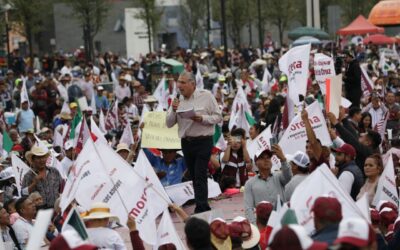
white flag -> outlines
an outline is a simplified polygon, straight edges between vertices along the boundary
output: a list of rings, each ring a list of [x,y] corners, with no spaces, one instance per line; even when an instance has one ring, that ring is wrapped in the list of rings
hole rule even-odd
[[[199,89],[204,89],[204,85],[203,76],[201,74],[199,67],[197,67],[197,71],[195,76],[196,84],[196,88]]]
[[[387,200],[397,205],[399,204],[399,200],[398,191],[396,185],[396,176],[395,174],[393,162],[393,157],[391,153],[388,160],[383,172],[380,177],[379,180],[374,199],[373,198],[372,205],[376,205],[382,200]]]
[[[266,67],[264,70],[263,77],[261,83],[262,81],[262,88],[261,88],[265,93],[269,93],[270,89],[270,83],[272,79],[272,77],[268,69]]]
[[[106,143],[107,145],[107,141],[105,137],[104,138],[104,134],[96,124],[92,116],[91,117],[91,123],[90,121],[91,127],[91,133],[92,133],[98,138],[96,139],[102,142],[102,143]]]
[[[53,144],[54,148],[56,146],[60,146],[63,150],[64,139],[61,133],[56,129],[54,131],[53,140]]]
[[[99,122],[99,128],[103,133],[107,133],[107,132],[105,124],[105,119],[104,114],[102,110],[103,109],[100,109]]]
[[[96,99],[95,95],[95,91],[93,91],[92,94],[91,103],[90,107],[92,108],[92,113],[93,115],[97,114]]]
[[[299,95],[306,96],[307,85],[309,70],[309,61],[311,44],[306,44],[308,45],[297,46],[291,49],[282,56],[279,60],[279,68],[282,72],[286,74],[288,79],[288,94],[287,98],[291,99],[288,104],[293,103],[289,106],[296,106],[300,104]],[[289,115],[289,120],[293,118],[295,114],[294,111],[294,107],[288,107]]]
[[[153,96],[157,99],[158,103],[158,106],[161,106],[163,110],[164,109],[168,109],[168,103],[169,93],[168,84],[164,76],[160,81],[158,85],[153,94]]]
[[[63,211],[74,198],[84,208],[88,210],[93,202],[103,202],[108,204],[113,214],[117,215],[122,223],[126,222],[129,214],[134,217],[141,237],[148,244],[155,245],[157,240],[155,219],[160,214],[168,207],[169,199],[155,173],[143,152],[141,150],[135,169],[134,169],[111,148],[107,144],[99,143],[94,144],[92,140],[89,139],[72,167],[62,194],[60,205]]]
[[[325,81],[328,77],[332,77],[336,75],[335,71],[334,62],[332,58],[322,53],[316,53],[314,56],[314,65],[315,79],[319,85],[322,93],[324,96],[326,93],[326,85]]]
[[[326,80],[326,111],[328,112],[332,112],[337,118],[339,115],[340,107],[341,103],[342,91],[342,74],[340,74],[332,77],[328,77]]]
[[[133,144],[134,144],[134,138],[132,132],[132,130],[129,119],[128,121],[128,123],[125,127],[123,131],[123,133],[121,137],[119,142],[127,144],[129,146]]]
[[[61,113],[66,113],[71,114],[71,109],[70,111],[69,104],[65,101],[64,101],[61,111]]]
[[[359,208],[363,215],[368,221],[370,224],[371,222],[371,217],[369,205],[368,197],[367,193],[364,193],[360,199],[356,201],[356,204],[358,208]]]
[[[154,250],[158,250],[160,246],[170,243],[174,244],[177,250],[185,250],[186,248],[179,236],[175,228],[174,223],[173,223],[168,210],[164,210],[161,220],[158,226],[157,233],[157,243],[153,248]]]
[[[306,144],[307,138],[306,130],[302,121],[300,114],[297,114],[292,120],[279,142],[279,144],[286,154],[293,154],[297,151],[305,151]],[[332,143],[323,114],[317,100],[310,105],[306,107],[311,125],[315,133],[317,138],[321,141],[322,145],[331,145]]]
[[[140,120],[140,124],[142,124],[144,121],[145,113],[149,112],[148,105],[143,105],[142,112]]]
[[[19,157],[14,154],[11,154],[11,158],[12,166],[14,172],[16,184],[17,189],[20,196],[21,196],[21,189],[23,177],[25,176],[25,174],[33,170],[23,162]]]
[[[298,185],[293,194],[290,200],[291,208],[295,210],[299,225],[303,225],[310,235],[315,229],[311,210],[314,204],[315,199],[319,197],[328,195],[337,198],[340,204],[341,202],[343,218],[353,217],[366,219],[363,214],[348,193],[344,191],[336,177],[332,173],[327,165],[324,164],[320,166]]]
[[[267,149],[271,150],[270,140],[272,137],[271,129],[271,125],[270,125],[262,131],[247,147],[248,152],[251,159],[252,159],[258,154],[256,153],[260,153],[263,151]]]
[[[35,126],[35,130],[37,131],[35,131],[37,134],[40,133],[41,128],[40,127],[40,123],[39,116],[36,116],[35,122],[36,120]]]
[[[177,184],[164,187],[166,192],[173,202],[179,206],[183,205],[185,203],[189,200],[194,199],[194,190],[192,181],[189,181]],[[220,185],[211,179],[208,179],[208,198],[212,198],[217,197],[221,193]]]
[[[28,107],[32,107],[31,106],[28,93],[26,86],[26,80],[25,78],[22,82],[22,86],[20,94],[20,100],[21,98],[20,102],[21,104],[26,101],[28,102]]]

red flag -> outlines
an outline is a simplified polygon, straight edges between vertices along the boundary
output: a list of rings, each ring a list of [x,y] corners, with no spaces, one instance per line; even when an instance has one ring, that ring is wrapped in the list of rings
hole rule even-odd
[[[374,130],[380,134],[382,141],[382,143],[385,137],[385,132],[387,123],[389,116],[389,111],[386,111],[386,112],[379,122],[375,124]]]
[[[86,122],[85,116],[84,118],[83,116],[82,123],[80,129],[79,136],[77,142],[77,144],[75,150],[77,154],[79,154],[87,140],[91,137],[91,133]]]

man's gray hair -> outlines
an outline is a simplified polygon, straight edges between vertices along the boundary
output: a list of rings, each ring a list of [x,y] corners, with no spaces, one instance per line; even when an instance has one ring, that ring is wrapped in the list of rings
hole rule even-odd
[[[194,74],[190,72],[186,71],[183,71],[180,75],[180,77],[187,77],[188,81],[194,83],[192,84],[196,84],[196,80]]]

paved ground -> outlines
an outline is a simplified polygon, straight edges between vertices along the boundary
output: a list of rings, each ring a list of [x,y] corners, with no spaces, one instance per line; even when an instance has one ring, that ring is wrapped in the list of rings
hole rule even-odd
[[[211,200],[210,205],[213,211],[197,215],[195,216],[201,217],[207,220],[212,220],[213,218],[220,217],[224,219],[229,222],[230,221],[237,216],[244,216],[243,201],[243,194],[241,193],[225,199],[219,200]],[[185,238],[183,229],[185,224],[173,213],[171,216],[174,223],[177,231],[184,243]],[[122,236],[126,243],[128,249],[132,249],[128,232],[128,230],[124,228],[116,229]],[[185,206],[184,209],[189,215],[193,213],[194,209],[194,204],[189,206]],[[149,246],[146,246],[146,249],[153,249]]]

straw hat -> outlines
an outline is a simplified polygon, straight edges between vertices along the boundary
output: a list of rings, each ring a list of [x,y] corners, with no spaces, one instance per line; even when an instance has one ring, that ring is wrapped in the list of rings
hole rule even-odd
[[[113,221],[119,222],[119,220],[117,216],[113,215],[110,213],[110,209],[108,205],[102,202],[96,202],[92,204],[87,216],[83,217],[83,218],[86,222],[87,220],[100,219],[104,219],[108,218]]]
[[[116,152],[118,153],[119,151],[124,150],[128,150],[126,151],[130,152],[130,150],[127,144],[125,143],[119,143],[117,146]]]
[[[144,103],[155,103],[159,101],[152,95],[149,95],[149,97],[148,95],[144,101]]]
[[[25,157],[28,161],[30,164],[32,161],[32,156],[44,156],[49,155],[49,150],[48,148],[44,148],[40,147],[36,144],[34,144],[31,149],[31,150],[26,152],[25,155]]]
[[[72,118],[70,114],[66,112],[61,112],[60,117],[61,119],[66,120],[71,120]]]

